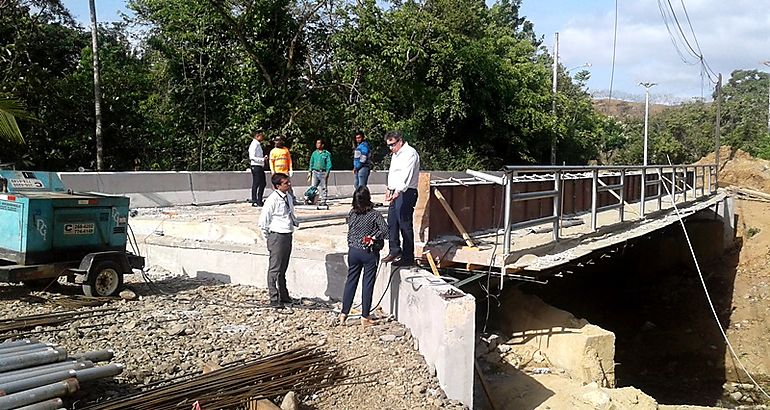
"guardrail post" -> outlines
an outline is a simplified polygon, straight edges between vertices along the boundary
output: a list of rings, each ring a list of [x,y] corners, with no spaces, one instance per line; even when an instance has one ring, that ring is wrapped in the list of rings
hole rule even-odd
[[[512,185],[512,181],[509,174],[507,172],[504,176],[504,190],[505,194],[504,201],[504,213],[505,211],[504,220],[505,224],[504,237],[504,250],[503,252],[504,258],[507,257],[510,252],[511,246],[511,205]],[[503,265],[505,265],[505,260],[503,260]]]
[[[686,165],[683,169],[683,177],[682,179],[683,183],[683,187],[682,191],[683,195],[683,199],[686,203],[687,199],[688,187],[689,177],[688,172],[688,168]]]
[[[561,201],[562,195],[561,172],[557,170],[554,174],[554,190],[557,192],[553,199],[553,214],[555,218],[553,225],[553,240],[558,242],[559,238],[559,233],[560,223],[562,218]]]
[[[663,185],[663,167],[661,166],[662,167],[657,167],[658,178],[657,189],[658,211],[662,210]]]
[[[697,199],[698,196],[697,191],[697,167],[693,167],[693,179],[692,192],[693,200]]]
[[[645,203],[644,203],[647,199],[647,168],[642,168],[642,190],[639,194],[639,218],[644,219],[644,213]]]
[[[597,223],[598,191],[598,169],[594,169],[592,172],[592,189],[591,212],[591,223],[592,231],[596,232],[597,228]]]
[[[621,184],[619,195],[619,218],[620,222],[624,222],[624,216],[625,194],[625,179],[626,171],[623,167],[620,172],[620,186]]]
[[[672,187],[671,191],[672,195],[672,199],[673,203],[676,203],[677,187],[676,171],[677,167],[672,167],[672,176],[671,183]]]

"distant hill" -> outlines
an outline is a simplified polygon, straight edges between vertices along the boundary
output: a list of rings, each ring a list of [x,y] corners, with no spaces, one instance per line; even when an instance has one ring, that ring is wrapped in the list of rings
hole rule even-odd
[[[619,119],[644,120],[645,102],[637,102],[618,100],[609,100],[604,98],[593,100],[593,106],[599,113]],[[650,116],[655,116],[675,106],[660,104],[656,104],[650,103]]]

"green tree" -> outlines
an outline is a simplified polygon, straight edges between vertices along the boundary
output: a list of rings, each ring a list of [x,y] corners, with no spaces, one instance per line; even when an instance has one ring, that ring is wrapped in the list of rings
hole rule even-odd
[[[730,78],[723,88],[722,133],[724,144],[730,145],[736,148],[740,148],[754,155],[759,154],[770,142],[767,127],[767,95],[770,76],[766,73],[755,70],[734,70]]]

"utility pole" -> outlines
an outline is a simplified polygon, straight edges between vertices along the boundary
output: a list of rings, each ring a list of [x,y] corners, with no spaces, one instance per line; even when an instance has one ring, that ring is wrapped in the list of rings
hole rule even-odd
[[[721,124],[721,112],[722,90],[722,76],[719,72],[716,88],[716,113],[715,136],[715,163],[716,167],[715,180],[715,184],[718,189],[718,184],[720,168],[720,156],[721,132],[720,128]]]
[[[645,88],[645,108],[644,131],[644,142],[643,163],[644,167],[648,165],[648,129],[649,107],[649,89],[657,84],[656,83],[644,82],[639,84]]]
[[[551,144],[551,165],[556,165],[556,147],[557,143],[556,108],[557,84],[557,79],[559,59],[559,33],[555,32],[555,41],[554,54],[553,67],[552,90],[553,94],[552,107],[552,114],[554,118],[554,126]]]
[[[97,162],[96,167],[98,171],[102,171],[104,167],[103,154],[102,119],[102,100],[100,74],[100,66],[98,54],[97,24],[95,4],[95,0],[89,0],[92,34],[92,48],[93,60],[94,82],[95,125],[96,158]]]

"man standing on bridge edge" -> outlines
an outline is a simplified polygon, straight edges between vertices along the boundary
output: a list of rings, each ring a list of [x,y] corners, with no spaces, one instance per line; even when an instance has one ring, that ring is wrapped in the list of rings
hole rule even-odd
[[[384,139],[392,154],[387,181],[387,190],[385,196],[385,200],[390,202],[388,214],[389,238],[389,254],[381,260],[386,263],[392,262],[397,266],[411,266],[414,262],[414,246],[413,215],[418,195],[417,190],[419,178],[420,158],[416,150],[404,141],[402,133],[397,131],[391,131],[386,134]]]
[[[266,184],[265,172],[264,167],[266,158],[261,143],[264,139],[264,132],[260,129],[255,132],[248,150],[250,162],[250,167],[252,175],[252,187],[251,198],[252,206],[263,207],[263,195]]]
[[[327,183],[332,165],[331,155],[328,151],[324,149],[325,144],[322,139],[318,139],[315,144],[316,150],[311,154],[309,169],[308,182],[312,182],[311,186],[316,187],[319,192],[319,196],[318,205],[326,205],[327,199]]]

